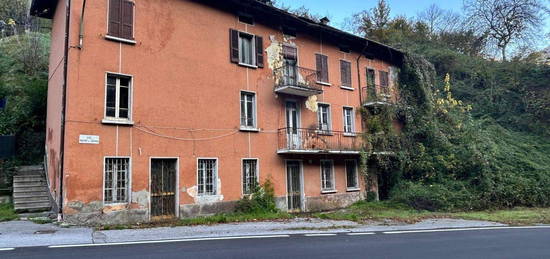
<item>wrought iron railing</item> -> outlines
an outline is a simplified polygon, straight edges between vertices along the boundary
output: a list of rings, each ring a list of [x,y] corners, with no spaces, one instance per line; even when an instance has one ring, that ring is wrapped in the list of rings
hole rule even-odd
[[[321,151],[330,152],[343,152],[350,151],[357,152],[361,150],[363,142],[361,136],[357,133],[337,131],[323,131],[315,129],[293,128],[283,128],[278,130],[278,150],[281,151],[297,152],[304,151],[310,151],[317,152]]]
[[[377,103],[382,102],[386,103],[390,103],[391,102],[391,98],[389,88],[388,86],[375,85],[369,85],[371,86],[362,87],[361,90],[362,91],[361,96],[362,101],[361,99],[362,104]]]
[[[275,80],[275,90],[284,87],[289,86],[301,88],[308,90],[322,91],[322,87],[316,84],[317,78],[317,71],[312,69],[289,65],[285,65],[274,70]]]

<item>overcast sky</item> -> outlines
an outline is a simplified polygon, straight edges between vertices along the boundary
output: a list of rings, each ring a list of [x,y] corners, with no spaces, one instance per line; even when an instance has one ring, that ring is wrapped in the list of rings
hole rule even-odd
[[[351,16],[352,14],[362,10],[367,10],[375,6],[378,0],[276,0],[286,6],[290,6],[294,8],[302,6],[306,7],[313,13],[325,16],[331,17],[331,25],[340,28],[342,28],[345,19]],[[427,8],[432,4],[436,4],[443,9],[452,10],[458,12],[462,12],[463,0],[387,0],[391,9],[391,16],[404,15],[407,17],[412,17],[417,15],[417,13]],[[547,19],[545,26],[545,32],[550,34],[550,19]],[[540,44],[546,46],[550,44],[547,39],[546,43]]]

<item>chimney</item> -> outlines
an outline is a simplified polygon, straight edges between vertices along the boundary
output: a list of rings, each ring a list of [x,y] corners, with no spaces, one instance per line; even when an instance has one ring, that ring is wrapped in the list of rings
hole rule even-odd
[[[320,23],[323,25],[328,25],[328,24],[330,21],[328,17],[322,17],[324,18],[320,19]]]

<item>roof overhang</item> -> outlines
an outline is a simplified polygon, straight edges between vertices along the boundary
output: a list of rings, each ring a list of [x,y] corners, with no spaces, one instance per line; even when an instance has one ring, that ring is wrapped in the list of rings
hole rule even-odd
[[[30,15],[39,17],[43,18],[52,19],[55,13],[55,10],[57,6],[58,0],[31,0]]]

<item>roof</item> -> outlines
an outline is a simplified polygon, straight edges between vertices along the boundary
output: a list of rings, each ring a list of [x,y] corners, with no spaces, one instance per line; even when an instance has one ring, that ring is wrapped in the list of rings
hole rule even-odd
[[[401,64],[403,53],[399,50],[390,46],[346,32],[322,23],[306,18],[298,16],[281,9],[275,7],[262,1],[254,0],[191,0],[193,1],[237,14],[243,14],[252,15],[256,21],[276,28],[296,31],[298,33],[303,33],[322,37],[323,41],[359,52],[370,58],[376,58],[387,61],[394,64]],[[35,16],[52,19],[58,0],[32,0],[30,14]]]
[[[58,0],[32,0],[31,5],[30,11],[30,15],[49,19],[52,19],[54,15]]]

